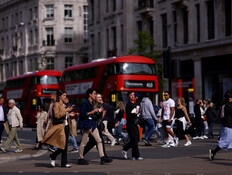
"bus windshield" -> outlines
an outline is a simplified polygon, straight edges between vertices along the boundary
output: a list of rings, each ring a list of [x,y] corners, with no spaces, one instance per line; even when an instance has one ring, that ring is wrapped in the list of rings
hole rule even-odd
[[[42,85],[49,84],[58,84],[59,82],[59,77],[51,76],[43,75],[45,76],[41,76],[37,77],[37,79],[35,83],[36,84],[44,84]]]
[[[140,74],[155,75],[156,73],[155,65],[154,64],[150,64],[134,63],[118,63],[114,65],[115,69],[114,69],[116,74]]]

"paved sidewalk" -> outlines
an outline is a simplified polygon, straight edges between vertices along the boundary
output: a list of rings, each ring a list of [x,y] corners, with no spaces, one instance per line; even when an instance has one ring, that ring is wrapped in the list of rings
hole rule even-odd
[[[47,153],[48,151],[47,149],[37,150],[33,150],[33,145],[29,144],[22,144],[23,150],[22,152],[18,153],[16,153],[14,152],[16,148],[13,146],[5,153],[4,154],[1,150],[0,153],[0,164],[1,164],[15,160],[27,158],[34,157],[38,157]]]

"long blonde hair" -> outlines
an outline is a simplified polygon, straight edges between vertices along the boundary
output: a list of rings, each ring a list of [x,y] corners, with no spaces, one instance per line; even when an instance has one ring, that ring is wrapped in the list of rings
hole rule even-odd
[[[184,98],[182,97],[178,97],[180,98],[176,98],[180,100],[181,105],[186,107],[186,103]]]
[[[125,112],[125,106],[123,101],[118,101],[117,106],[118,104],[119,109]]]

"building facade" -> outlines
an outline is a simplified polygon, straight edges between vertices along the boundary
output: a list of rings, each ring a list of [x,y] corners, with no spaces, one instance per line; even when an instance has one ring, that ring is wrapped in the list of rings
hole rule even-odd
[[[17,0],[0,0],[0,75],[1,89],[4,88],[4,83],[8,77],[24,74],[24,73],[44,69],[51,69],[62,70],[66,67],[79,63],[86,62],[88,61],[87,51],[88,31],[88,9],[87,0]]]
[[[212,99],[214,103],[220,104],[222,102],[224,93],[232,87],[232,64],[229,60],[232,54],[232,5],[231,0],[136,0],[132,1],[118,0],[105,0],[99,1],[89,0],[89,60],[98,58],[123,55],[128,54],[129,49],[134,47],[134,40],[138,38],[138,31],[148,31],[154,39],[156,46],[155,50],[165,52],[164,63],[164,74],[169,83],[165,88],[171,90],[173,98],[180,96],[186,97],[187,101],[190,97],[195,99],[199,98]]]

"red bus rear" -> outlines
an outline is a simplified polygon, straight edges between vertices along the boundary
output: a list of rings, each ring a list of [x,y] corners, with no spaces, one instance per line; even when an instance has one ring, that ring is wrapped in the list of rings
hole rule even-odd
[[[158,77],[156,73],[156,64],[152,59],[141,56],[129,55],[127,56],[122,56],[113,58],[103,59],[97,60],[89,63],[77,65],[66,68],[63,72],[60,84],[60,88],[65,89],[67,93],[78,106],[81,102],[81,100],[85,97],[85,93],[88,88],[96,89],[100,93],[101,93],[105,100],[109,101],[109,103],[115,106],[117,101],[124,101],[125,104],[127,101],[126,93],[129,91],[135,91],[139,98],[144,93],[150,92],[152,96],[154,102],[158,102],[158,92],[159,88],[158,81]]]
[[[6,85],[3,92],[3,96],[6,100],[13,99],[16,101],[16,105],[21,111],[21,113],[23,117],[23,121],[24,125],[29,126],[36,126],[36,122],[35,115],[36,115],[38,106],[44,106],[45,110],[48,110],[48,108],[50,104],[50,97],[51,93],[55,92],[58,90],[59,86],[59,81],[62,74],[62,72],[54,70],[43,70],[41,71],[33,72],[18,76],[7,79],[6,84]]]

